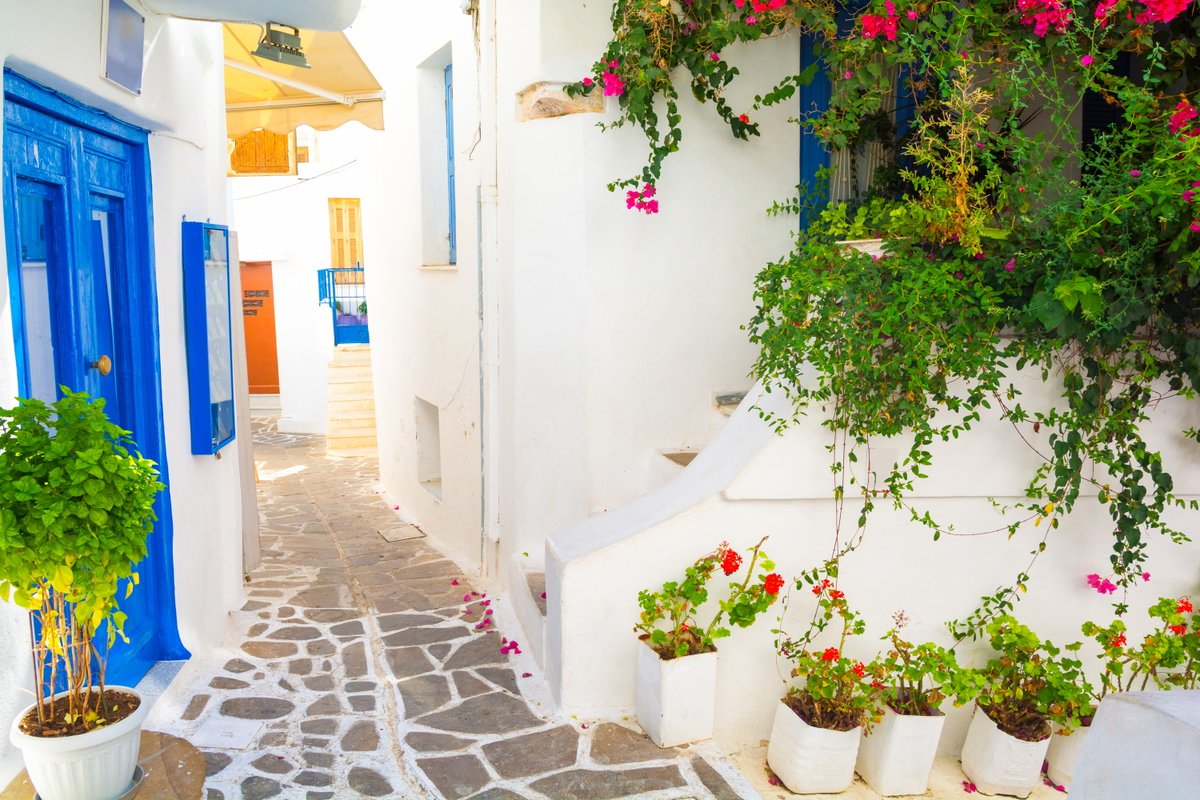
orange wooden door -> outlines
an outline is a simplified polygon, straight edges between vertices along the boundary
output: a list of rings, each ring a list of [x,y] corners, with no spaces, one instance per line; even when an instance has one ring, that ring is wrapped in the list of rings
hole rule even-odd
[[[274,302],[271,262],[241,262],[242,298],[242,309],[246,343],[249,390],[251,394],[279,394],[279,381]]]

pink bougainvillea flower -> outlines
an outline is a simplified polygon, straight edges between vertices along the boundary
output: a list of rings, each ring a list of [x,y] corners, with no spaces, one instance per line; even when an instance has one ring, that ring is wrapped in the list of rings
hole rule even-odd
[[[1189,598],[1186,597],[1179,599],[1176,610],[1177,613],[1191,613],[1193,610],[1193,605]]]
[[[1004,269],[1009,272],[1014,271],[1016,263],[1015,257],[1009,260],[1004,266]]]
[[[1179,133],[1189,122],[1197,118],[1198,114],[1197,110],[1193,107],[1188,99],[1184,98],[1177,105],[1174,112],[1169,120],[1169,129],[1172,135]]]
[[[1100,0],[1095,10],[1095,18],[1098,20],[1101,27],[1107,26],[1109,13],[1113,7],[1117,4],[1118,0]]]
[[[624,92],[625,85],[620,76],[612,72],[605,72],[602,76],[604,83],[604,87],[603,92],[605,96],[619,96]]]
[[[1134,168],[1136,169],[1130,169],[1128,172],[1129,175],[1134,178],[1139,178],[1142,174],[1142,170]]]
[[[1186,203],[1191,204],[1194,202],[1195,194],[1196,194],[1194,190],[1186,190],[1181,194],[1182,198]]]
[[[976,785],[972,782],[968,780],[962,780],[963,791],[967,793],[975,793],[978,791]]]
[[[840,658],[840,651],[834,647],[829,647],[822,653],[822,660],[827,662],[836,661]]]
[[[528,678],[532,677],[532,673],[528,672],[524,672],[521,676],[523,678]]]
[[[1093,64],[1094,60],[1093,56],[1089,54],[1085,54],[1085,55],[1081,57],[1080,62],[1082,66],[1087,67]]]
[[[451,580],[451,585],[455,586],[459,585],[459,581],[456,578]]]
[[[1021,14],[1020,23],[1028,25],[1032,25],[1036,36],[1043,38],[1053,29],[1056,33],[1065,33],[1072,13],[1070,8],[1064,6],[1060,0],[1017,0],[1017,13]]]
[[[642,196],[647,198],[654,197],[656,193],[656,189],[654,185],[648,183],[643,186],[642,192]]]
[[[1151,578],[1151,573],[1147,572],[1143,572],[1142,574],[1142,578],[1144,582],[1149,582]]]
[[[1200,233],[1200,219],[1198,219],[1193,221],[1189,227],[1192,232]]]
[[[913,10],[909,10],[907,13],[907,18],[912,21],[917,20],[919,15],[917,11]]]
[[[616,69],[618,66],[618,61],[614,59],[609,62],[608,61],[608,66],[612,69]]]
[[[710,59],[715,62],[720,62],[721,58],[719,54],[714,52],[710,54]]]
[[[848,70],[843,73],[843,78],[847,79],[851,79],[854,75],[853,71]]]
[[[1135,21],[1142,25],[1148,22],[1169,22],[1186,10],[1192,0],[1142,0],[1142,4],[1146,7],[1145,12],[1136,16]]]
[[[547,594],[546,592],[542,592],[540,596],[542,600],[547,598]]]
[[[465,594],[463,597],[463,602],[470,602],[471,598],[471,594]]]
[[[582,84],[586,87],[590,87],[594,85],[594,80],[590,77],[584,77],[582,80]]]

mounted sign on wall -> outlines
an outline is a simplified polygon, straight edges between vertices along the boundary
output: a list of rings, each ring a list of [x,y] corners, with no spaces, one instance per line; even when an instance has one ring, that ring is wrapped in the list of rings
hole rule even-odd
[[[123,0],[105,0],[103,7],[101,50],[102,77],[132,93],[140,95],[142,84],[145,18]]]
[[[235,421],[229,262],[228,227],[204,223],[183,221],[183,273],[192,452],[198,455],[215,454],[235,438]]]

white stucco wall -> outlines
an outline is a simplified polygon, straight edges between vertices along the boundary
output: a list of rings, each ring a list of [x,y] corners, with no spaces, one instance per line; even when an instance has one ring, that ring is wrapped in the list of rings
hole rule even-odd
[[[298,165],[297,176],[263,177],[235,177],[229,179],[241,244],[241,261],[271,261],[275,297],[276,335],[280,388],[280,431],[303,433],[325,433],[327,418],[327,364],[332,354],[333,340],[329,308],[318,304],[317,270],[330,267],[329,198],[360,197],[365,214],[374,200],[363,197],[382,135],[356,122],[331,131],[298,130],[298,144],[309,146],[310,162]],[[373,227],[363,225],[364,264],[377,252]]]
[[[681,97],[685,145],[667,160],[658,189],[661,213],[650,217],[625,209],[623,194],[606,191],[608,181],[637,173],[644,162],[647,146],[637,131],[601,132],[592,113],[523,123],[502,109],[531,81],[571,82],[588,73],[609,35],[607,4],[576,6],[547,2],[500,10],[501,281],[501,468],[502,557],[528,553],[535,563],[549,533],[646,493],[673,474],[660,452],[703,447],[727,419],[712,404],[713,394],[746,389],[754,352],[739,326],[752,316],[753,277],[765,262],[787,251],[787,221],[768,219],[763,212],[772,202],[789,196],[798,180],[798,131],[785,120],[794,109],[750,110],[752,99],[798,63],[798,42],[791,37],[722,53],[745,72],[728,94],[731,104],[753,114],[769,135],[749,142],[735,141],[713,110]],[[536,34],[536,48],[505,47]],[[615,119],[616,101],[610,98],[606,120]]]
[[[769,535],[765,549],[788,580],[822,563],[832,552],[834,524],[827,446],[830,435],[812,418],[778,438],[759,419],[748,398],[716,440],[676,480],[629,505],[552,536],[546,549],[548,589],[547,674],[565,712],[582,715],[629,710],[633,703],[638,591],[678,577],[686,565],[724,540],[741,550]],[[868,634],[845,649],[864,661],[874,656],[893,612],[903,609],[912,620],[909,638],[950,643],[943,623],[969,614],[982,596],[1008,584],[1027,564],[1045,529],[1027,524],[1010,542],[1004,533],[974,537],[945,536],[935,543],[929,531],[888,506],[872,515],[863,547],[844,559],[839,586],[868,621]],[[1085,490],[1075,510],[1050,537],[1047,551],[1039,560],[1015,614],[1040,634],[1062,644],[1082,639],[1079,626],[1088,618],[1102,623],[1111,618],[1110,600],[1086,586],[1085,575],[1110,572],[1111,523],[1104,509]],[[993,512],[987,498],[1019,503],[1032,461],[1010,426],[991,421],[954,444],[935,448],[935,470],[914,496],[916,505],[964,533],[990,529],[1008,522]],[[730,750],[758,742],[769,734],[771,716],[788,678],[787,662],[775,659],[772,634],[783,607],[777,605],[749,630],[738,630],[720,646],[716,740]],[[1195,595],[1200,588],[1200,551],[1196,544],[1178,545],[1154,535],[1149,548],[1151,580],[1130,594],[1132,636],[1148,628],[1145,609],[1160,596]],[[1183,497],[1200,495],[1200,457],[1179,432],[1196,424],[1200,406],[1176,399],[1159,405],[1148,441],[1160,449]],[[810,594],[794,593],[783,627],[800,632],[814,610]],[[956,754],[965,734],[966,710],[951,711],[941,750]],[[958,648],[962,663],[976,664],[987,648],[968,642]],[[1184,531],[1194,530],[1197,516],[1180,513],[1171,517]],[[783,408],[777,393],[761,400],[765,408]]]
[[[480,486],[479,271],[476,203],[480,157],[488,135],[479,133],[475,76],[477,63],[470,19],[455,2],[417,5],[372,4],[349,35],[385,90],[385,130],[368,176],[362,204],[368,251],[366,279],[371,315],[372,355],[381,477],[387,497],[465,564],[478,565],[481,559]],[[445,223],[446,197],[443,66],[453,62],[455,151],[457,180],[457,265],[446,265]],[[418,480],[418,432],[417,397],[438,409],[441,498]]]
[[[237,450],[244,437],[226,449],[224,460],[190,455],[180,256],[180,220],[185,217],[223,223],[229,220],[224,181],[224,135],[222,57],[219,26],[147,16],[143,93],[138,98],[100,79],[100,4],[86,0],[46,0],[36,3],[0,0],[0,62],[20,73],[123,120],[150,130],[150,158],[153,183],[154,243],[160,321],[163,398],[173,518],[177,604],[181,634],[186,647],[201,651],[226,633],[227,612],[242,605],[240,497]],[[5,730],[27,698],[13,688],[30,685],[25,616],[6,606],[0,613],[0,730]],[[0,398],[8,406],[17,391],[7,270],[0,271]],[[14,766],[6,737],[0,738],[0,775]],[[0,226],[0,252],[4,252],[3,230]]]

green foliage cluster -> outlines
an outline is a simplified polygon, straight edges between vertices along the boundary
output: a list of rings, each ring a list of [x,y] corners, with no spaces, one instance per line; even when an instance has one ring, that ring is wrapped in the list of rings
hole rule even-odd
[[[1082,626],[1083,634],[1094,640],[1100,649],[1099,657],[1103,665],[1099,686],[1093,692],[1095,702],[1099,702],[1108,692],[1154,689],[1166,690],[1175,688],[1191,690],[1200,688],[1200,616],[1192,614],[1192,605],[1189,599],[1160,598],[1147,612],[1156,621],[1155,628],[1138,643],[1127,642],[1125,622],[1118,618],[1105,627],[1089,621]]]
[[[634,628],[662,658],[669,659],[716,650],[715,640],[730,636],[731,630],[721,625],[726,616],[730,624],[745,628],[753,624],[757,617],[774,603],[783,584],[782,577],[772,572],[775,565],[761,549],[766,536],[746,552],[751,555],[742,579],[730,581],[728,596],[717,601],[717,608],[707,626],[699,624],[694,616],[709,600],[708,582],[719,568],[726,576],[735,576],[741,569],[743,557],[724,543],[715,550],[702,556],[686,568],[684,580],[665,582],[660,591],[642,590],[637,599],[641,610],[638,624]],[[760,574],[755,576],[756,566]]]
[[[119,609],[119,596],[129,597],[139,577],[132,567],[146,555],[146,539],[156,518],[153,505],[162,487],[154,463],[131,451],[135,446],[128,432],[111,423],[103,412],[104,401],[65,390],[63,396],[51,406],[36,400],[23,400],[13,409],[0,409],[0,597],[30,611],[37,624],[38,638],[34,643],[39,721],[52,715],[54,686],[66,681],[67,723],[80,719],[84,730],[104,722],[96,707],[101,695],[89,692],[94,687],[102,688],[107,649],[124,636],[125,614]],[[97,649],[95,641],[99,632],[107,646]]]

